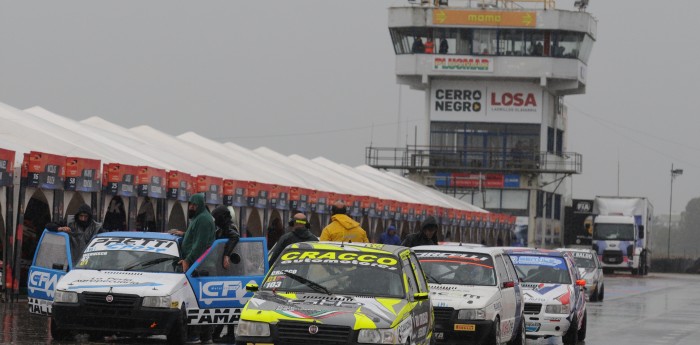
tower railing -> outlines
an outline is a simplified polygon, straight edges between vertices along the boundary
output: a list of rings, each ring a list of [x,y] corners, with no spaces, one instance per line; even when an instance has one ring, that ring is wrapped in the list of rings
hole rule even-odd
[[[509,149],[490,149],[484,148],[476,149],[439,146],[407,146],[399,148],[375,147],[367,147],[365,163],[375,168],[407,170],[411,172],[455,172],[462,171],[485,172],[551,173],[580,174],[582,170],[582,155],[574,152],[554,152],[525,150],[513,148]]]

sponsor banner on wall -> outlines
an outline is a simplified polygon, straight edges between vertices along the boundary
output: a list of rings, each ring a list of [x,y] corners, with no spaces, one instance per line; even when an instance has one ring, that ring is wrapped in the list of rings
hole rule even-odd
[[[432,13],[432,22],[436,25],[462,25],[492,27],[522,27],[531,28],[537,26],[537,12],[531,11],[504,11],[482,10],[468,10],[446,9],[434,9]]]
[[[504,187],[509,188],[520,188],[520,175],[516,174],[506,174],[504,177]]]
[[[579,199],[573,199],[572,204],[573,208],[573,212],[577,214],[588,214],[586,215],[592,214],[593,208],[593,200]]]
[[[290,202],[292,210],[300,212],[306,212],[308,208],[308,199],[310,191],[311,190],[303,188],[297,187],[290,187]]]
[[[170,199],[182,201],[188,201],[190,194],[188,191],[188,185],[191,185],[192,176],[186,173],[181,172],[172,170],[168,172],[167,191],[167,198]]]
[[[249,181],[241,181],[235,180],[227,179],[223,181],[223,191],[224,205],[229,206],[241,207],[246,206],[246,188]]]
[[[516,123],[541,123],[542,113],[543,92],[540,86],[527,83],[501,82],[480,82],[437,79],[431,83],[430,114],[431,120],[436,121]]]
[[[126,197],[136,196],[136,176],[138,171],[138,167],[117,163],[110,163],[106,164],[103,164],[103,172],[105,176],[103,184],[105,193],[111,195],[125,196]]]
[[[283,210],[287,210],[289,206],[289,192],[290,188],[288,187],[275,184],[271,184],[270,187],[270,201],[272,208]]]
[[[163,169],[154,168],[146,166],[139,166],[137,179],[138,191],[138,196],[145,196],[158,199],[166,198],[166,171]]]
[[[0,187],[12,185],[13,181],[14,163],[15,155],[14,151],[2,149],[0,147]]]
[[[214,205],[221,204],[223,200],[222,193],[223,178],[203,175],[196,176],[195,188],[197,193],[205,193],[205,203]]]
[[[350,206],[349,211],[351,216],[356,217],[361,216],[363,212],[361,211],[363,210],[362,205],[362,198],[363,197],[359,196],[348,195],[346,199],[346,204]]]
[[[100,160],[89,159],[76,157],[66,157],[65,183],[64,188],[67,191],[94,192],[98,192],[101,186],[101,175],[100,168],[101,164]]]
[[[66,157],[62,156],[44,153],[43,152],[31,151],[28,156],[28,173],[27,186],[53,190],[64,188],[64,181]]]
[[[462,72],[466,71],[477,72],[493,72],[494,59],[489,57],[469,56],[458,56],[436,55],[433,59],[432,69],[436,71],[449,71]]]
[[[257,208],[264,209],[268,207],[269,201],[269,197],[271,185],[269,184],[262,183],[258,183],[258,189],[257,198],[255,203],[255,207]]]

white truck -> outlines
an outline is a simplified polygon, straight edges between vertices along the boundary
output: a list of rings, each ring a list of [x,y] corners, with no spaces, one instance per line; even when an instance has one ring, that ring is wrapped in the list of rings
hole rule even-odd
[[[647,198],[641,197],[598,196],[594,198],[593,209],[594,218],[593,225],[592,247],[598,255],[605,273],[611,273],[615,270],[627,270],[636,275],[646,275],[650,267],[651,255],[651,240],[650,236],[652,229],[653,206]]]

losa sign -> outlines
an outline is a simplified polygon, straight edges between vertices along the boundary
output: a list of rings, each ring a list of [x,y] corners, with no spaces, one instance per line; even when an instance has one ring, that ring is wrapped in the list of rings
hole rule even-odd
[[[540,123],[542,119],[543,107],[543,99],[546,94],[538,85],[526,83],[500,82],[480,82],[437,79],[431,83],[431,93],[430,114],[431,120],[436,121],[521,123]]]

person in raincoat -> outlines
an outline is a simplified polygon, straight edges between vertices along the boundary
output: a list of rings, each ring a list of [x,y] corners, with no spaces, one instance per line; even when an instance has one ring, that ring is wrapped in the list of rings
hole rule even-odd
[[[271,266],[287,246],[294,243],[310,241],[318,241],[318,238],[309,231],[309,223],[306,217],[303,213],[298,213],[293,216],[291,223],[292,225],[292,230],[282,235],[272,249],[269,262]]]
[[[428,216],[422,223],[420,232],[411,234],[407,236],[404,240],[401,245],[407,247],[411,247],[423,245],[437,245],[438,243],[437,231],[439,226],[438,225],[436,218],[432,216]]]
[[[361,227],[359,223],[347,216],[347,209],[344,203],[339,201],[332,206],[331,213],[331,223],[326,226],[322,231],[320,238],[321,241],[354,242],[354,243],[361,242],[369,243],[369,241],[365,230]]]

